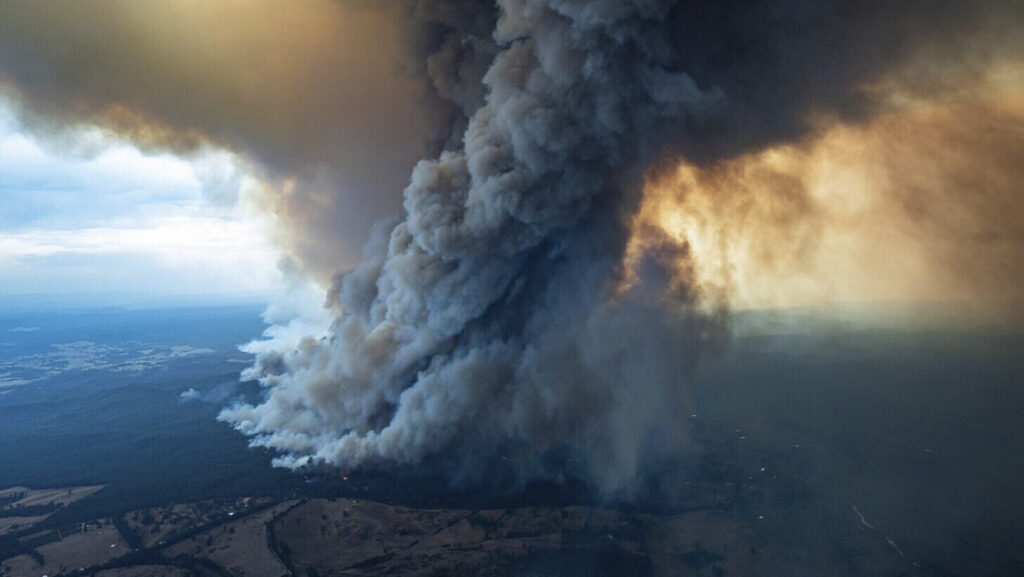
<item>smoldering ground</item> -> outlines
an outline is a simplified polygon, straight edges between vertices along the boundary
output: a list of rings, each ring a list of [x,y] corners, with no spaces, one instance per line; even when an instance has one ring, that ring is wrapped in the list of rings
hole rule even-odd
[[[1020,61],[1022,10],[1017,2],[727,2],[503,0],[494,4],[450,1],[309,3],[286,14],[229,3],[207,8],[186,1],[151,12],[114,1],[56,14],[25,2],[5,5],[0,44],[0,78],[31,126],[93,122],[151,147],[189,151],[206,141],[242,154],[267,177],[266,206],[278,216],[284,243],[302,275],[334,280],[326,298],[332,320],[328,332],[264,344],[249,376],[267,387],[263,402],[228,407],[220,416],[261,445],[277,450],[281,466],[373,467],[417,463],[440,453],[503,453],[525,477],[542,472],[540,454],[569,453],[579,471],[607,494],[627,494],[646,466],[687,447],[688,381],[704,355],[722,344],[728,299],[710,299],[701,276],[706,267],[693,239],[658,232],[638,244],[636,218],[644,205],[646,177],[685,161],[712,172],[738,156],[804,140],[830,123],[866,124],[901,101],[956,99],[993,66]],[[376,227],[357,265],[352,237],[366,236],[370,221],[400,207],[401,216]],[[425,148],[434,151],[405,177],[412,155]],[[1002,160],[984,169],[988,175],[1007,168]],[[1010,186],[996,189],[1000,198],[1020,193]],[[173,39],[184,30],[192,41],[186,46]],[[728,204],[730,187],[714,190]]]

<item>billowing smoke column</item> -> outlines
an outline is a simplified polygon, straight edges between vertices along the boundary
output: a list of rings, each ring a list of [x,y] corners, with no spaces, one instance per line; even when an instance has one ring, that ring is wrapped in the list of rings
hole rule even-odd
[[[414,463],[443,450],[511,452],[523,465],[551,449],[566,448],[603,491],[613,492],[627,487],[656,448],[672,451],[685,441],[686,378],[702,351],[716,342],[721,327],[716,316],[698,306],[684,261],[685,244],[650,248],[622,283],[628,216],[635,212],[644,174],[653,162],[681,154],[703,163],[771,142],[796,137],[808,129],[811,110],[852,119],[870,112],[872,101],[863,85],[904,64],[945,57],[938,36],[949,46],[970,45],[966,30],[1005,7],[997,2],[972,4],[974,21],[951,4],[911,3],[887,10],[882,3],[681,3],[658,1],[503,0],[497,17],[478,4],[472,17],[460,14],[458,2],[423,2],[412,11],[414,21],[435,23],[426,73],[451,111],[451,135],[438,159],[419,162],[404,193],[405,218],[378,226],[361,265],[339,277],[328,297],[336,317],[326,339],[307,339],[291,350],[263,352],[249,374],[269,387],[263,403],[226,409],[220,417],[254,439],[252,443],[280,451],[276,464],[297,469],[312,464],[354,468],[390,463]],[[940,74],[907,89],[913,92],[948,79]],[[481,35],[480,26],[497,22],[491,38]]]
[[[663,2],[506,2],[494,38],[501,47],[483,78],[487,101],[469,118],[463,148],[417,164],[405,194],[405,220],[379,228],[362,265],[340,277],[331,293],[338,316],[327,339],[305,341],[293,353],[262,355],[254,372],[271,390],[262,405],[230,408],[220,416],[262,445],[285,453],[276,462],[289,468],[321,463],[351,468],[388,462],[416,462],[447,447],[528,447],[532,452],[563,445],[579,450],[603,488],[616,489],[633,476],[641,451],[659,432],[680,439],[676,424],[683,421],[682,385],[703,327],[688,321],[687,299],[609,301],[625,235],[616,213],[635,191],[660,126],[703,115],[719,98],[714,90],[701,90],[686,73],[668,71],[649,33],[668,11]]]

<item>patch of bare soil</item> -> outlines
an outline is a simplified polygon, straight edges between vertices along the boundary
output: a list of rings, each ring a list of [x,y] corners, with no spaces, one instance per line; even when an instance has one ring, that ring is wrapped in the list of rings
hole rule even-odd
[[[26,554],[3,561],[2,567],[6,571],[5,577],[15,577],[65,573],[106,562],[129,552],[129,548],[109,518],[99,522],[99,527],[95,521],[87,525],[85,532],[77,532],[66,536],[61,540],[38,547],[37,551],[45,562],[41,565]]]
[[[24,487],[16,487],[0,490],[0,499],[5,499],[14,496],[20,496],[20,498],[1,508],[3,510],[34,506],[67,505],[91,495],[102,489],[104,485],[95,485],[93,486],[70,487],[51,489],[31,489]]]
[[[188,570],[172,566],[154,565],[141,565],[133,567],[110,569],[95,573],[94,577],[190,577],[191,573]]]
[[[21,517],[12,517],[0,518],[0,536],[27,528],[45,519],[48,516],[42,515],[44,516]]]
[[[183,504],[176,504],[131,512],[123,516],[124,523],[141,539],[143,546],[148,547],[160,545],[162,541],[169,541],[174,537],[220,520],[227,520],[235,516],[242,516],[247,512],[265,505],[269,500],[262,498],[245,498],[232,501],[206,501]]]
[[[572,559],[573,564],[599,563],[627,574],[649,574],[650,563],[645,554],[645,528],[637,519],[617,512],[578,507],[566,508],[534,507],[486,511],[409,509],[365,501],[341,500],[331,502],[316,500],[295,509],[275,522],[274,527],[282,553],[288,558],[297,574],[340,575],[396,574],[407,575],[504,575],[520,565],[528,572],[547,571],[547,564],[555,571],[563,559]]]
[[[240,577],[280,577],[288,574],[288,569],[268,546],[267,522],[292,507],[295,502],[286,502],[257,513],[223,524],[166,548],[163,552],[167,557],[189,556],[209,560],[221,567],[233,576]]]
[[[103,485],[71,487],[38,490],[19,486],[0,490],[0,513],[0,536],[28,528],[46,519],[53,511],[47,508],[65,506],[87,497],[102,489]]]

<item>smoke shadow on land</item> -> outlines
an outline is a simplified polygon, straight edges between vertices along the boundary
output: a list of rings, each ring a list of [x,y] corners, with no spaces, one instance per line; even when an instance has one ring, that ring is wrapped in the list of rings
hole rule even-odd
[[[807,566],[808,559],[827,553],[845,562],[847,574],[856,574],[858,547],[855,536],[871,538],[925,575],[1017,575],[1023,567],[1024,493],[1021,482],[1024,465],[1019,449],[1023,440],[1024,366],[1019,357],[1024,335],[1020,328],[942,326],[873,328],[832,322],[827,329],[753,334],[740,337],[721,359],[701,372],[694,390],[695,434],[702,446],[701,463],[711,461],[734,471],[734,479],[723,478],[718,490],[724,504],[758,521],[759,537],[790,555],[796,565]],[[667,490],[684,496],[688,481]],[[721,489],[736,486],[731,498]]]

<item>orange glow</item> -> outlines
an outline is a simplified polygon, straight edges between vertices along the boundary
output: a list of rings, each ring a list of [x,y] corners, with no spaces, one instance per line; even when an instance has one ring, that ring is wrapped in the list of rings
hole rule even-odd
[[[861,124],[832,123],[798,145],[778,146],[708,166],[680,162],[673,171],[649,176],[640,210],[632,223],[633,233],[624,262],[625,278],[620,291],[639,282],[637,270],[645,255],[668,242],[686,250],[676,250],[679,281],[693,284],[703,302],[723,302],[738,308],[767,308],[856,301],[919,300],[990,303],[1021,300],[1024,253],[1024,101],[1021,68],[1003,65],[971,95],[927,103],[902,99],[887,112]]]

